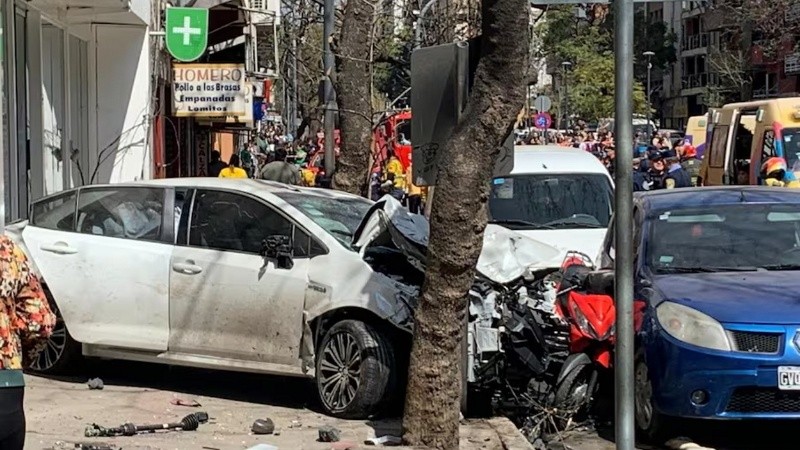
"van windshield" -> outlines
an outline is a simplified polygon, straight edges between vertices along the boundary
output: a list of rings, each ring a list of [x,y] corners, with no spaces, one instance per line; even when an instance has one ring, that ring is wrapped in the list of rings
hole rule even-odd
[[[782,130],[784,153],[788,168],[789,168],[794,172],[800,172],[800,128],[786,128]]]
[[[607,228],[613,208],[613,190],[608,177],[602,174],[522,174],[496,178],[492,182],[489,204],[490,222],[514,229],[560,229]]]

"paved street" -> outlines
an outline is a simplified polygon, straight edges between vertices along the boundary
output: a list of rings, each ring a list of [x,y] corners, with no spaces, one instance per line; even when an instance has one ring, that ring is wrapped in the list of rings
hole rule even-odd
[[[362,447],[365,438],[399,433],[399,420],[363,421],[336,420],[318,413],[313,390],[307,381],[298,379],[180,368],[114,361],[91,361],[81,376],[67,379],[55,379],[27,376],[26,406],[28,415],[27,449],[68,448],[67,443],[91,441],[97,443],[106,443],[129,449],[244,449],[260,443],[272,444],[280,449],[330,449],[332,444],[316,442],[319,427],[329,425],[340,429],[342,441],[352,441]],[[86,439],[83,435],[85,426],[94,423],[107,427],[116,426],[126,422],[141,424],[179,421],[183,416],[196,411],[207,411],[212,419],[194,432],[175,432],[127,437]],[[496,426],[483,421],[470,421],[461,427],[462,449],[496,449],[504,446]],[[273,419],[279,435],[257,436],[249,432],[252,422],[259,417]],[[197,400],[203,406],[196,408],[172,405],[170,401],[176,398]],[[105,384],[104,390],[89,390],[86,384],[88,377],[101,377]]]

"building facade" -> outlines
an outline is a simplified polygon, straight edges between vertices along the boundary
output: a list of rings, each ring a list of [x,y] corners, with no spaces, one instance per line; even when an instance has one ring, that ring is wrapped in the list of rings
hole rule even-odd
[[[5,220],[27,218],[29,202],[64,189],[82,184],[143,179],[152,177],[151,130],[153,113],[151,68],[153,55],[151,51],[150,22],[154,12],[150,0],[95,0],[91,2],[76,0],[8,0],[0,3],[0,25],[2,29],[3,99],[3,150]]]

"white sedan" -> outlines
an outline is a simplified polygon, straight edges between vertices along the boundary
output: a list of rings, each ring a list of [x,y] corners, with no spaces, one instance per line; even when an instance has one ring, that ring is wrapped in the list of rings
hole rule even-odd
[[[34,203],[30,220],[8,226],[8,233],[23,245],[41,275],[59,315],[59,329],[32,368],[41,372],[61,372],[80,356],[89,356],[263,373],[315,377],[320,400],[327,414],[345,418],[363,418],[379,412],[400,389],[409,347],[413,305],[418,291],[414,283],[402,282],[403,275],[390,276],[373,269],[370,257],[351,244],[364,219],[374,202],[332,190],[300,188],[256,180],[187,178],[74,188]]]

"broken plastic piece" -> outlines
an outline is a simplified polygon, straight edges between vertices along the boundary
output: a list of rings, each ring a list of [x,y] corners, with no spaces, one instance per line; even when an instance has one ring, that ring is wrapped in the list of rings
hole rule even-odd
[[[268,444],[261,443],[246,449],[249,450],[278,450],[278,447]]]
[[[367,445],[375,445],[396,446],[402,444],[402,440],[399,436],[385,435],[384,436],[368,439],[363,442]]]
[[[191,399],[183,399],[175,397],[169,402],[172,404],[177,406],[198,407],[202,406],[200,403],[195,400]]]

